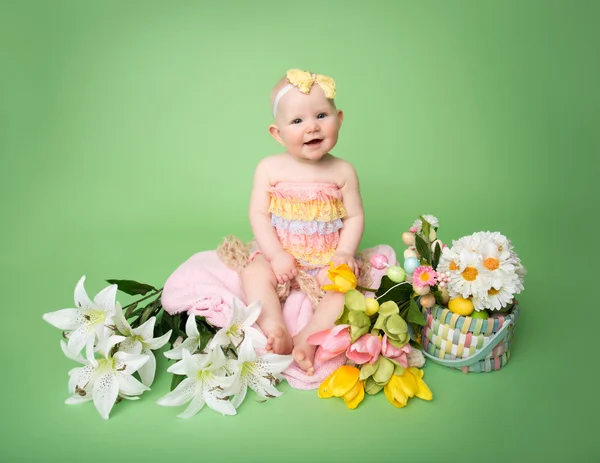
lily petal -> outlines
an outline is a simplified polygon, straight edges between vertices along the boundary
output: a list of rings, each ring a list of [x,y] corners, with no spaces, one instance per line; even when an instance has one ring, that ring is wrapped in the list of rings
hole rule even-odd
[[[157,338],[149,339],[146,342],[147,347],[152,350],[156,350],[162,348],[169,340],[173,330],[169,330],[168,332],[161,336]]]
[[[150,349],[145,349],[142,351],[142,355],[147,355],[148,359],[138,370],[142,383],[146,386],[151,386],[155,377],[156,365],[156,360],[154,355]]]
[[[107,372],[98,377],[94,383],[93,392],[93,403],[103,419],[108,419],[110,411],[114,405],[118,395],[119,385],[115,374],[112,372]]]
[[[113,322],[120,333],[125,336],[131,336],[131,327],[125,318],[123,312],[121,305],[117,302],[116,304],[115,313],[113,316]]]
[[[200,392],[195,395],[190,403],[184,412],[176,416],[179,418],[189,418],[194,416],[205,406],[205,400]]]
[[[179,406],[184,404],[191,400],[195,395],[197,387],[195,378],[186,378],[173,390],[158,400],[157,404],[165,406]]]
[[[256,352],[253,346],[252,340],[250,337],[246,337],[242,343],[238,350],[238,363],[250,362],[254,362],[257,358]]]
[[[244,319],[244,325],[248,327],[254,324],[258,318],[262,310],[262,305],[261,301],[254,301],[249,305],[245,308]]]
[[[140,369],[149,359],[149,355],[137,354],[131,354],[124,352],[118,351],[113,357],[116,361],[115,369],[120,372],[131,375]]]
[[[77,307],[83,309],[90,308],[94,308],[94,305],[91,300],[90,300],[84,287],[85,275],[80,278],[80,279],[76,285],[74,293],[74,300]]]
[[[237,409],[241,403],[242,403],[245,398],[247,394],[247,385],[244,385],[235,395],[231,401],[232,405]]]
[[[109,315],[113,315],[115,312],[115,302],[118,285],[114,284],[107,287],[102,290],[95,296],[94,300],[94,304],[98,307],[103,310]]]
[[[271,397],[276,397],[282,395],[283,393],[275,388],[268,379],[258,376],[254,376],[249,379],[249,387],[255,391],[257,395],[264,398]]]
[[[237,413],[235,408],[229,400],[218,398],[216,393],[211,390],[204,389],[204,398],[208,406],[214,410],[224,415],[234,415]]]
[[[131,375],[118,375],[119,390],[119,394],[129,396],[126,398],[133,398],[130,396],[136,396],[140,395],[145,391],[151,390],[146,386],[139,381]]]
[[[136,338],[132,337],[128,337],[122,341],[119,346],[119,351],[134,354],[140,354],[142,351],[142,343]]]
[[[87,402],[93,400],[91,395],[89,394],[85,396],[81,396],[77,394],[75,394],[65,399],[65,403],[70,405],[74,405]]]
[[[89,382],[90,382],[95,371],[94,367],[90,365],[85,365],[87,366],[75,368],[69,371],[70,376],[68,386],[68,390],[70,393],[74,393],[77,385],[81,389],[85,389]]]
[[[132,330],[132,334],[136,335],[143,339],[152,339],[153,335],[156,318],[152,317],[145,322],[145,323],[138,327]]]
[[[79,311],[76,309],[62,309],[53,312],[45,313],[42,316],[43,319],[50,324],[62,330],[75,330],[78,326],[78,315]]]
[[[196,319],[195,315],[188,315],[188,318],[186,322],[185,329],[188,338],[195,337],[199,337],[199,332],[197,328]]]

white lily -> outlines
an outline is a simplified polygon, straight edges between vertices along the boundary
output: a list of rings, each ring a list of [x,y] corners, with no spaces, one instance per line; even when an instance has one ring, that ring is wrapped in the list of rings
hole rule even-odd
[[[221,348],[217,347],[206,354],[191,354],[185,349],[181,351],[182,360],[171,366],[167,371],[176,374],[188,376],[175,389],[158,400],[157,404],[165,406],[179,406],[191,401],[185,411],[177,416],[181,418],[189,418],[195,415],[203,408],[205,404],[214,410],[226,415],[235,415],[236,411],[231,402],[224,397],[223,390],[229,388],[234,380],[234,376],[226,377],[227,372],[224,366],[227,360]]]
[[[238,351],[237,371],[234,375],[235,379],[231,387],[224,391],[225,395],[236,395],[232,400],[232,404],[237,408],[242,402],[246,395],[248,386],[255,391],[258,396],[265,399],[278,396],[283,393],[276,389],[273,384],[278,380],[279,374],[287,368],[293,360],[293,355],[279,355],[271,353],[266,353],[258,356],[253,346],[251,339],[246,338],[242,343]]]
[[[172,359],[182,359],[182,350],[187,350],[190,354],[194,354],[199,349],[201,340],[199,332],[197,328],[196,319],[195,315],[190,314],[186,322],[185,330],[187,336],[180,345],[164,353],[165,357]]]
[[[75,303],[77,308],[69,308],[43,314],[43,319],[54,326],[65,331],[71,331],[67,334],[68,340],[67,348],[75,355],[79,354],[84,347],[86,347],[86,355],[89,362],[93,364],[95,360],[94,355],[94,342],[99,335],[105,324],[109,324],[115,311],[115,301],[117,289],[116,284],[106,287],[97,294],[92,302],[89,298],[84,288],[85,276],[82,276],[75,287],[74,296]]]
[[[219,330],[212,339],[209,347],[214,348],[217,346],[226,346],[232,343],[236,350],[246,337],[250,337],[254,345],[260,348],[264,348],[268,339],[258,330],[252,326],[256,321],[262,309],[262,305],[260,301],[256,301],[245,307],[242,302],[234,298],[233,303],[232,317],[228,325]]]
[[[154,333],[155,317],[152,317],[139,327],[133,329],[125,318],[121,306],[117,302],[114,319],[114,323],[118,331],[127,338],[120,343],[119,351],[134,354],[143,354],[148,356],[148,360],[138,371],[143,384],[147,386],[151,386],[155,377],[156,367],[156,360],[152,351],[163,347],[169,340],[172,330],[157,338],[153,337]]]
[[[93,364],[74,353],[61,340],[61,345],[66,354],[72,359],[84,364],[84,366],[72,369],[69,373],[70,377],[68,388],[73,395],[66,399],[65,404],[77,404],[93,400],[95,406],[103,419],[108,419],[110,412],[118,397],[135,400],[140,394],[149,389],[131,375],[146,363],[148,359],[148,355],[131,354],[120,351],[110,356],[111,350],[116,344],[125,340],[124,336],[111,335],[111,331],[106,327],[100,334],[97,351],[103,356]]]

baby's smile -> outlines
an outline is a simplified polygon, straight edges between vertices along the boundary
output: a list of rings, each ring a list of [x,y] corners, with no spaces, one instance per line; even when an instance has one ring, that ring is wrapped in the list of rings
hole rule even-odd
[[[304,143],[305,145],[314,146],[318,145],[324,140],[322,139],[318,139],[316,138]]]

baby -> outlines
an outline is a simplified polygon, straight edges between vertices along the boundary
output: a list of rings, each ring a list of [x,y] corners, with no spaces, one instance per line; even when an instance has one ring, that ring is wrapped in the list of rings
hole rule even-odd
[[[343,119],[343,112],[335,107],[335,82],[331,78],[291,69],[273,88],[271,99],[274,122],[269,128],[270,133],[285,149],[284,153],[262,159],[255,171],[249,209],[250,221],[255,239],[250,262],[242,272],[242,285],[248,301],[262,300],[262,311],[257,323],[267,337],[267,350],[279,354],[293,353],[295,361],[308,374],[314,374],[313,366],[315,347],[305,342],[308,336],[318,331],[331,328],[340,314],[344,303],[344,293],[327,292],[318,305],[307,325],[292,339],[285,326],[276,289],[277,284],[294,280],[300,269],[315,277],[320,286],[330,283],[327,273],[328,263],[347,264],[357,275],[359,271],[355,256],[363,234],[364,216],[357,175],[351,164],[330,154],[338,140],[338,135]]]

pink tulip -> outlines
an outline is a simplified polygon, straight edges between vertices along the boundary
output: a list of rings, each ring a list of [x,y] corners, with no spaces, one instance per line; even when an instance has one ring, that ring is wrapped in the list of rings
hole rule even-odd
[[[357,364],[363,364],[368,362],[373,365],[377,360],[381,351],[381,339],[377,336],[366,333],[349,346],[346,352],[346,356]]]
[[[339,355],[345,351],[351,343],[350,327],[346,324],[340,324],[331,329],[321,331],[308,336],[307,341],[310,344],[319,346],[315,355],[315,359],[323,362],[331,359]]]
[[[401,364],[404,368],[408,368],[408,360],[407,355],[412,349],[409,343],[405,344],[402,348],[398,348],[389,343],[387,339],[387,335],[384,335],[381,345],[381,354],[385,357],[389,359],[393,360]]]

